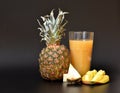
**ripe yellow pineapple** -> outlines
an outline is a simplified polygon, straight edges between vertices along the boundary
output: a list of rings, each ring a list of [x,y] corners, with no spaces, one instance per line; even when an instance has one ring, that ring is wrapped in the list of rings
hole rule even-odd
[[[43,25],[42,26],[40,22],[37,18],[37,20],[40,26],[38,29],[40,30],[40,36],[43,38],[41,39],[46,41],[46,47],[42,49],[40,54],[39,55],[39,66],[41,75],[44,79],[51,80],[58,80],[63,78],[63,74],[68,72],[69,65],[70,61],[69,51],[64,45],[60,45],[60,41],[61,41],[63,34],[64,36],[64,30],[65,32],[64,26],[66,25],[67,21],[64,23],[63,22],[65,13],[66,14],[68,14],[68,12],[63,12],[63,11],[59,9],[59,14],[58,14],[56,19],[55,20],[53,9],[50,14],[51,15],[41,16],[41,17],[43,21]]]

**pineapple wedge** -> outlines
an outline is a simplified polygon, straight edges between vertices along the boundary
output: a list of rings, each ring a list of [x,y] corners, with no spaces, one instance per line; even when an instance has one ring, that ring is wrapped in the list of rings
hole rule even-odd
[[[71,81],[75,81],[81,79],[81,76],[78,72],[72,65],[71,63],[69,67],[68,73],[63,75],[63,82],[67,82],[68,80]]]

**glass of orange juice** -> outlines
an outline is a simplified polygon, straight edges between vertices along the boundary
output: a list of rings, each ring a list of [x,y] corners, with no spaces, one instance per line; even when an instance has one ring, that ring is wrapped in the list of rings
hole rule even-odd
[[[94,36],[94,32],[78,31],[79,32],[74,31],[70,31],[69,34],[69,43],[70,49],[71,59],[71,63],[74,67],[80,74],[82,76],[88,71],[90,70],[91,60],[92,56],[93,40]]]

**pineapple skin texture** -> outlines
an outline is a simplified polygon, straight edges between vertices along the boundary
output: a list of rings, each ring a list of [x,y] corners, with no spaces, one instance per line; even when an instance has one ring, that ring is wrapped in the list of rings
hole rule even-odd
[[[59,80],[63,78],[63,74],[68,73],[69,63],[70,65],[70,59],[69,50],[63,45],[51,45],[47,46],[48,47],[42,49],[40,54],[39,57],[39,70],[41,74],[41,75],[44,79],[51,80]]]

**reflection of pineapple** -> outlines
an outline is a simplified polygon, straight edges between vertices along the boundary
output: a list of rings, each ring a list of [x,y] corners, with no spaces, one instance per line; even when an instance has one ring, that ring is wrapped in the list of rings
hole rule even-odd
[[[60,45],[60,39],[61,41],[63,34],[64,36],[64,29],[65,31],[64,26],[65,26],[67,22],[66,21],[63,25],[62,23],[64,18],[65,13],[66,15],[67,13],[68,12],[64,12],[59,9],[59,13],[56,19],[54,17],[53,9],[50,14],[51,15],[47,15],[43,17],[41,17],[44,23],[42,24],[44,25],[41,25],[39,20],[37,20],[40,26],[40,28],[38,28],[41,32],[40,31],[40,36],[43,38],[41,39],[46,41],[46,43],[47,47],[42,50],[39,56],[40,57],[39,60],[40,71],[41,75],[44,79],[53,80],[62,79],[63,75],[63,74],[68,72],[68,70],[70,59],[69,52],[67,48],[63,45]]]

